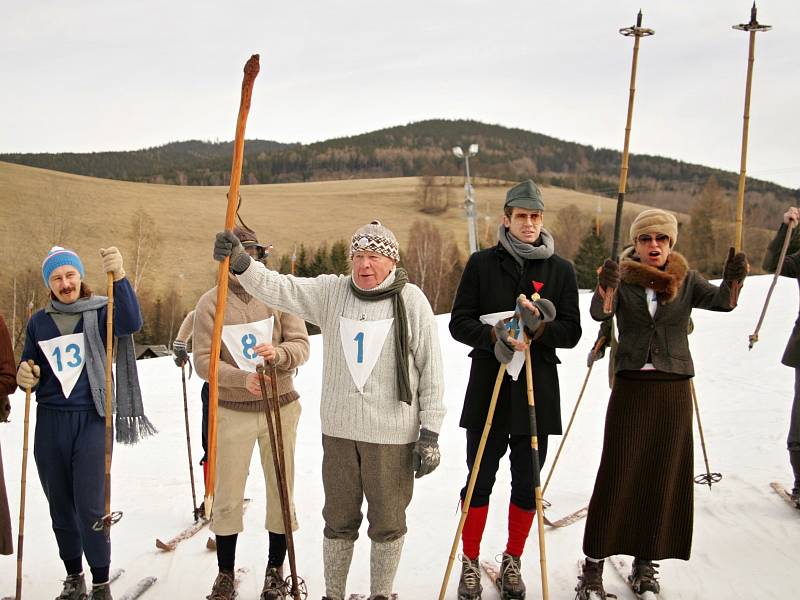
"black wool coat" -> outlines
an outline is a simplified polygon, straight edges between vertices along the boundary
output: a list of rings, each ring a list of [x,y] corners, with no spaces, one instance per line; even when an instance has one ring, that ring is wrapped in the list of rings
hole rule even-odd
[[[473,348],[469,355],[473,359],[459,426],[480,431],[484,426],[492,393],[500,364],[494,355],[491,326],[482,323],[479,316],[491,313],[513,310],[520,293],[530,297],[534,292],[533,280],[542,284],[539,295],[552,301],[557,311],[555,320],[545,325],[542,334],[531,343],[532,364],[538,435],[560,434],[562,430],[557,366],[560,362],[556,354],[556,348],[573,348],[580,339],[581,331],[576,275],[572,264],[555,254],[548,259],[526,260],[523,268],[500,244],[472,254],[464,270],[454,302],[449,328],[453,338]],[[524,367],[515,383],[507,374],[500,389],[491,432],[530,435],[525,372]]]

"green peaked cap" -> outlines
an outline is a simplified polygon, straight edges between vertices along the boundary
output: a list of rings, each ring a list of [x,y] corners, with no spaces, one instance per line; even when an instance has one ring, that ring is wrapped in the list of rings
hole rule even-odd
[[[529,210],[544,210],[544,205],[540,191],[538,187],[532,180],[528,179],[514,186],[506,193],[505,207],[517,207]]]

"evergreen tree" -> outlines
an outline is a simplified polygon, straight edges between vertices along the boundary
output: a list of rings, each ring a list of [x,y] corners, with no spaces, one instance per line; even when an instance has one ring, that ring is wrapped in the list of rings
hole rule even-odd
[[[335,274],[346,274],[350,271],[349,251],[348,244],[343,240],[338,240],[331,246],[330,255],[330,265],[332,270],[331,272]]]
[[[578,287],[584,289],[592,289],[596,286],[597,278],[597,268],[601,266],[607,257],[609,251],[606,247],[605,239],[603,235],[597,236],[593,227],[590,232],[583,238],[575,258],[574,263],[577,277]]]
[[[322,274],[332,272],[328,251],[327,244],[326,242],[315,250],[313,258],[310,265],[311,276],[313,277]]]

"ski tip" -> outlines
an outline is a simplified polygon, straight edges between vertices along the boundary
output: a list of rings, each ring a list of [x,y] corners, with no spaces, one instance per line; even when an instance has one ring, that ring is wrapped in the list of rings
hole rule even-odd
[[[161,550],[167,552],[172,551],[174,550],[176,546],[174,544],[166,543],[157,538],[156,541],[156,547]]]

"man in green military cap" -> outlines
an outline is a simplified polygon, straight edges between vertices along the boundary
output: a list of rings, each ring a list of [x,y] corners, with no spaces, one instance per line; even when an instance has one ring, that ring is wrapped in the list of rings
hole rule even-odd
[[[477,600],[481,593],[479,557],[481,540],[487,517],[489,500],[501,457],[510,450],[511,490],[508,517],[508,539],[500,567],[502,592],[505,598],[525,598],[525,587],[521,575],[521,555],[533,521],[535,507],[534,482],[525,375],[514,369],[525,343],[510,338],[501,320],[496,325],[490,316],[515,310],[519,294],[529,298],[536,293],[540,298],[520,303],[521,317],[531,346],[540,466],[546,458],[548,434],[562,434],[556,348],[574,348],[581,335],[576,275],[572,264],[555,254],[553,236],[543,227],[545,206],[540,190],[533,181],[527,180],[512,187],[506,195],[503,220],[498,230],[498,245],[472,254],[464,270],[451,314],[450,331],[455,339],[471,347],[472,365],[459,426],[466,428],[468,468],[472,471],[500,363],[509,364],[509,373],[504,376],[462,535],[463,553],[461,578],[458,590],[459,600]],[[462,503],[466,492],[466,485],[461,492]],[[518,357],[514,364],[510,364],[516,353]]]

